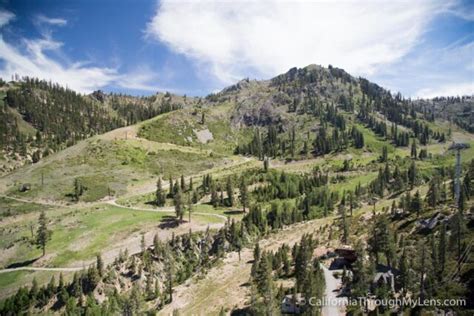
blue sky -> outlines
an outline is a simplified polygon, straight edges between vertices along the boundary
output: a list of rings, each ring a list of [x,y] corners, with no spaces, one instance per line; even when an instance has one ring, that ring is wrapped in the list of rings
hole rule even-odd
[[[13,74],[33,76],[55,81],[84,93],[99,89],[147,96],[161,90],[190,95],[206,95],[244,78],[268,79],[294,66],[303,67],[311,63],[341,67],[354,75],[363,76],[393,91],[399,91],[407,97],[467,94],[474,94],[474,6],[472,2],[459,0],[383,1],[283,1],[273,0],[254,2],[228,1],[136,1],[128,0],[38,1],[17,0],[0,2],[0,76],[9,80]]]

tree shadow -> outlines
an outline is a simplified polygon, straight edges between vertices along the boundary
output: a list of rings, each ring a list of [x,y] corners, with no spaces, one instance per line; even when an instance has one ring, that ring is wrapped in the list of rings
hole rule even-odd
[[[154,201],[149,201],[145,202],[146,205],[150,205],[156,207],[158,206],[156,202]]]
[[[178,219],[174,216],[165,215],[161,220],[159,226],[159,228],[164,229],[168,229],[175,228],[179,226],[179,219]]]
[[[223,214],[228,215],[236,215],[245,213],[241,210],[228,210],[223,212],[225,213]]]
[[[178,227],[181,224],[187,223],[187,221],[183,219],[184,220],[180,220],[174,216],[166,215],[161,219],[159,226],[160,229],[169,229]]]
[[[250,307],[245,307],[243,308],[235,309],[231,311],[230,315],[233,316],[246,316],[253,315],[255,314],[251,311]]]
[[[13,263],[5,267],[8,269],[23,267],[28,266],[32,264],[41,258],[42,257],[38,257],[33,259],[32,259],[21,262],[19,262]]]
[[[343,267],[350,268],[351,265],[350,264],[346,259],[342,258],[335,258],[331,263],[328,269],[329,270],[339,270],[345,268]]]

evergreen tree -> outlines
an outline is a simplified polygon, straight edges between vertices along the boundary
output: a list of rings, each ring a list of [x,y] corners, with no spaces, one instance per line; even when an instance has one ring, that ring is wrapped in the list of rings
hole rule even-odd
[[[427,201],[429,206],[431,207],[435,207],[440,199],[438,189],[439,186],[438,179],[434,178],[430,183],[429,189],[427,195]]]
[[[242,205],[243,209],[244,214],[246,210],[246,208],[248,205],[249,200],[247,184],[246,183],[244,177],[241,178],[240,187],[240,201]]]
[[[417,140],[413,139],[411,147],[411,158],[416,159],[417,157],[417,148],[416,141]]]
[[[411,202],[411,211],[416,213],[417,215],[418,218],[422,209],[422,200],[419,191],[417,190]]]
[[[416,183],[417,175],[417,170],[416,165],[414,161],[412,161],[412,162],[409,169],[408,173],[409,183],[411,187],[412,189]]]
[[[446,258],[447,249],[446,240],[446,223],[443,223],[440,230],[440,234],[438,246],[438,253],[439,259],[438,257],[439,267],[439,271],[440,275],[445,272]]]
[[[174,186],[172,177],[170,175],[169,182],[169,192],[168,196],[171,198],[175,197],[174,196]]]
[[[164,206],[166,201],[166,197],[162,187],[162,181],[160,177],[157,182],[157,187],[155,197],[156,197],[155,202],[157,206],[162,207]]]
[[[51,235],[52,233],[47,227],[47,220],[46,215],[44,211],[41,211],[39,218],[39,227],[37,231],[36,238],[36,245],[40,248],[42,249],[43,256],[45,255],[46,247],[47,242],[51,239]]]
[[[180,186],[181,184],[181,189],[183,192],[186,191],[186,185],[184,175],[181,175],[181,179]]]
[[[380,158],[380,162],[384,163],[388,161],[388,150],[387,146],[383,146],[382,151],[381,157]]]
[[[232,182],[230,177],[228,177],[226,183],[227,201],[227,205],[231,207],[234,205],[234,195]]]
[[[217,207],[219,204],[219,200],[218,193],[217,191],[215,182],[213,181],[210,188],[211,190],[211,198],[210,202],[213,207]]]
[[[104,263],[100,254],[97,255],[96,263],[97,269],[100,277],[103,277],[104,275]]]
[[[78,178],[75,178],[74,181],[74,200],[77,202],[83,194],[84,190],[84,188],[82,184]]]
[[[348,243],[349,231],[349,225],[348,220],[346,215],[346,211],[344,205],[341,204],[339,208],[341,209],[339,211],[341,216],[342,234],[342,241],[345,245],[346,244]]]
[[[181,189],[178,186],[178,189],[175,195],[174,196],[174,202],[176,217],[180,220],[178,221],[182,222],[184,213],[184,206]]]

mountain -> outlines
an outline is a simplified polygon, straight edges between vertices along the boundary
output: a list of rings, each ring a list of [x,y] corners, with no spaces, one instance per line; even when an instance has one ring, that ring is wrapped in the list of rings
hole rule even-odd
[[[162,94],[142,98],[97,92],[86,96],[44,83],[48,88],[19,88],[26,82],[4,85],[7,104],[4,111],[15,117],[20,134],[31,134],[26,150],[52,146],[51,140],[66,135],[50,154],[33,163],[26,163],[0,177],[0,265],[13,269],[0,273],[0,315],[14,312],[84,314],[156,313],[211,314],[225,313],[253,315],[278,314],[280,301],[292,302],[293,295],[321,299],[325,292],[354,299],[398,297],[443,299],[458,298],[466,300],[468,305],[451,307],[459,314],[472,314],[473,265],[469,258],[474,228],[474,138],[457,119],[464,116],[467,100],[409,100],[365,79],[353,77],[342,69],[312,65],[300,69],[294,68],[274,78],[260,81],[246,79],[202,99]],[[403,312],[439,312],[432,307],[398,307],[375,307],[377,314]],[[462,143],[459,183],[453,142]],[[363,306],[347,306],[346,313],[363,314]],[[316,306],[307,307],[310,314],[320,313]],[[71,99],[80,110],[66,106]],[[42,111],[35,111],[35,101],[42,105]],[[11,144],[5,149],[16,154]],[[34,100],[23,103],[11,100]]]
[[[420,146],[439,144],[445,148],[452,131],[448,123],[434,124],[433,110],[396,95],[363,78],[355,78],[340,68],[311,65],[301,69],[294,68],[283,74],[269,80],[259,81],[246,79],[204,98],[192,98],[160,93],[149,97],[134,97],[97,91],[89,95],[82,95],[46,82],[30,79],[4,86],[5,99],[3,109],[7,116],[7,125],[15,126],[2,134],[16,137],[4,137],[4,171],[10,161],[34,161],[30,165],[4,177],[3,182],[11,193],[40,198],[67,200],[76,177],[89,187],[85,200],[95,201],[111,193],[124,193],[126,187],[135,181],[142,181],[150,176],[175,177],[181,173],[198,172],[238,154],[251,155],[261,160],[265,158],[295,161],[328,155],[346,155],[355,161],[378,156],[384,146],[389,153],[406,151],[414,138]],[[33,188],[26,193],[18,192],[18,184],[28,184]],[[111,129],[130,124],[134,125],[92,137]]]
[[[217,93],[208,96],[201,106],[173,112],[144,124],[139,131],[140,137],[157,141],[169,141],[180,145],[205,147],[222,152],[231,153],[257,154],[261,159],[263,155],[293,159],[302,159],[310,154],[321,155],[355,146],[356,139],[365,128],[372,130],[375,134],[387,138],[389,145],[407,146],[410,132],[425,146],[431,138],[437,141],[445,142],[448,129],[434,126],[430,112],[418,112],[414,103],[390,92],[363,78],[354,78],[343,70],[333,67],[325,68],[313,65],[300,69],[293,68],[286,73],[266,81],[244,80]],[[213,140],[204,144],[198,137],[197,132],[208,135]]]
[[[425,100],[423,99],[414,101],[419,111],[440,119],[452,122],[458,126],[471,133],[474,133],[474,96],[463,96],[461,97],[457,96],[455,97],[439,97]]]

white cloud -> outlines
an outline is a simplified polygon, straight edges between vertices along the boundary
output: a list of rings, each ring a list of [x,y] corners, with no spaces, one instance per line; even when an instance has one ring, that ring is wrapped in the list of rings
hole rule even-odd
[[[439,96],[466,96],[464,95],[474,96],[474,81],[467,82],[453,83],[447,84],[433,88],[426,88],[419,90],[416,94],[416,98],[433,98]]]
[[[146,65],[142,65],[137,67],[132,71],[126,74],[118,76],[118,77],[115,83],[120,87],[128,89],[143,91],[152,92],[162,91],[166,91],[174,93],[180,93],[181,91],[173,88],[165,87],[158,85],[159,79],[160,79],[156,72],[151,69]]]
[[[41,14],[36,16],[36,21],[41,24],[47,24],[55,26],[63,26],[67,25],[67,20],[62,18],[51,18]]]
[[[8,11],[0,10],[0,27],[4,27],[3,26],[8,24],[9,22],[15,18],[15,15],[12,13]]]
[[[420,39],[431,19],[438,13],[451,6],[436,0],[428,1],[337,1],[294,1],[294,2],[271,0],[261,2],[228,0],[204,1],[184,1],[162,0],[155,15],[147,25],[147,35],[165,43],[177,52],[192,58],[223,82],[228,83],[249,75],[249,72],[261,77],[272,76],[283,72],[294,66],[302,67],[314,63],[325,65],[331,64],[341,67],[354,74],[366,75],[373,73],[382,67],[397,61],[408,53]]]
[[[406,95],[414,98],[419,97],[448,95],[469,94],[473,92],[468,90],[469,85],[465,83],[474,82],[474,42],[469,40],[469,36],[455,41],[444,47],[433,47],[430,45],[424,45],[416,48],[416,53],[403,58],[395,64],[381,70],[374,76],[369,78],[385,87],[389,88],[393,91],[402,91]]]
[[[132,73],[121,74],[116,67],[100,67],[94,66],[89,62],[62,62],[52,56],[62,55],[61,49],[64,44],[54,40],[51,36],[51,32],[43,32],[42,38],[29,39],[19,38],[17,42],[23,45],[14,45],[6,41],[0,33],[0,60],[4,62],[0,69],[0,77],[8,81],[14,75],[34,77],[55,82],[82,93],[88,93],[107,86],[114,85],[133,90],[156,91],[157,87],[149,83],[156,80],[151,71],[141,67]],[[66,20],[60,19],[51,19],[40,15],[37,22],[54,26],[67,24]],[[0,11],[0,27],[6,25],[15,17],[12,13],[5,11]]]
[[[446,13],[456,16],[468,21],[474,21],[474,3],[470,2],[469,1],[465,2],[461,0],[452,0],[451,4],[446,8]]]
[[[46,51],[54,51],[60,49],[61,44],[50,39],[43,39],[29,40],[25,41],[26,45],[26,49],[24,52],[6,42],[0,34],[0,58],[5,63],[0,70],[0,77],[8,80],[14,75],[35,77],[59,83],[80,92],[88,93],[96,89],[107,85],[117,78],[117,70],[110,68],[104,68],[89,66],[83,63],[75,63],[68,65],[64,65],[46,55]]]
[[[47,36],[36,39],[19,39],[18,42],[22,42],[24,47],[23,50],[18,47],[6,42],[3,36],[0,34],[0,58],[3,62],[0,72],[0,77],[8,80],[14,75],[35,77],[59,83],[80,92],[87,93],[109,84],[118,78],[117,70],[112,68],[105,68],[90,66],[85,63],[75,63],[64,65],[47,55],[48,52],[57,52],[61,49],[62,43],[58,42]],[[16,16],[8,11],[0,11],[0,27],[7,24]],[[63,24],[62,20],[55,19],[42,21],[54,25]]]

